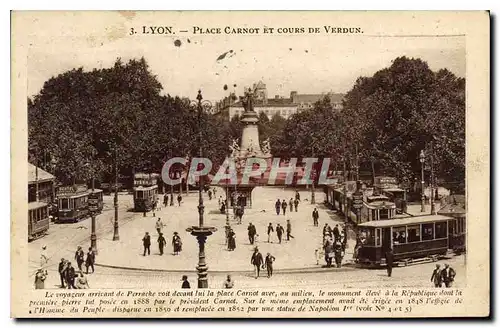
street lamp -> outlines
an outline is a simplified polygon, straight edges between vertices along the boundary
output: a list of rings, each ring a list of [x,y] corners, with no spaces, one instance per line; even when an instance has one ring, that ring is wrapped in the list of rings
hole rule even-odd
[[[119,236],[118,215],[118,166],[117,153],[117,149],[115,145],[115,156],[114,160],[115,168],[115,184],[114,205],[114,228],[113,241],[117,241],[119,240]]]
[[[91,248],[95,255],[96,253],[97,255],[97,247],[96,226],[96,214],[95,210],[91,210],[91,238],[90,236],[91,242]],[[92,183],[91,181],[92,194],[94,194],[95,188],[95,180],[94,171],[92,174]],[[98,203],[95,205],[98,206]]]
[[[425,155],[424,150],[421,150],[420,154],[421,170],[421,212],[425,212],[425,204],[424,185],[425,181],[424,180],[424,171]]]
[[[205,260],[205,244],[207,237],[214,233],[217,229],[214,227],[204,226],[204,209],[202,191],[203,193],[203,180],[201,176],[199,178],[199,203],[198,208],[199,218],[199,222],[198,226],[193,226],[186,229],[186,230],[196,237],[199,245],[199,253],[198,264],[196,268],[198,272],[198,288],[208,288],[208,280],[207,275],[208,267]],[[201,90],[198,90],[197,102],[191,102],[190,107],[197,110],[198,116],[199,157],[203,158],[202,136],[201,123],[203,110],[208,111],[212,106],[209,101],[202,101]]]

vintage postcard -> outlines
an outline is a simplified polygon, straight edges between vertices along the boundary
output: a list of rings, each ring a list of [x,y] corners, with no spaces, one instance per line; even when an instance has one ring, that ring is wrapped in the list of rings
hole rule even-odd
[[[12,121],[11,316],[18,318],[152,317],[171,318],[266,318],[487,317],[490,313],[489,161],[489,92],[490,13],[482,11],[399,12],[175,11],[13,11],[12,16]]]

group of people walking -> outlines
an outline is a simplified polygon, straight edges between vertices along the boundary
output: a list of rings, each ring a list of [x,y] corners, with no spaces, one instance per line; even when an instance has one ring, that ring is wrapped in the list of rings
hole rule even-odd
[[[177,232],[174,232],[172,239],[173,255],[178,255],[182,250],[182,241],[180,237]],[[150,232],[146,232],[142,240],[143,244],[143,256],[150,255],[151,253],[150,247],[151,245],[151,237],[149,233]],[[157,241],[159,250],[159,255],[164,255],[164,249],[166,245],[166,240],[162,232],[159,232]]]
[[[295,197],[295,199],[291,198],[288,202],[284,199],[282,200],[278,199],[275,203],[275,208],[277,216],[278,214],[279,216],[281,212],[284,215],[286,215],[286,211],[288,207],[292,213],[293,212],[295,208],[295,212],[298,212],[298,206],[300,202],[300,196],[299,192],[296,192]]]
[[[337,223],[333,229],[326,223],[323,229],[323,246],[326,266],[331,268],[333,260],[335,260],[335,264],[338,269],[342,266],[342,261],[344,256],[347,243],[347,235],[345,229],[339,229],[339,225]],[[314,217],[314,211],[313,213],[313,219]]]
[[[170,203],[169,202],[169,195],[166,193],[164,193],[163,198],[163,203],[164,207],[173,206],[174,204],[174,196],[175,195],[171,194]],[[182,200],[182,195],[179,193],[177,196],[177,200],[178,206],[181,206]]]
[[[250,261],[254,268],[255,279],[259,278],[260,276],[260,272],[261,268],[263,269],[267,269],[267,278],[271,278],[273,274],[273,264],[275,260],[276,260],[274,256],[269,253],[268,252],[265,258],[265,260],[263,257],[258,248],[259,247],[255,247]]]
[[[434,269],[432,274],[431,277],[431,282],[433,282],[434,286],[438,288],[441,288],[444,284],[446,288],[450,288],[454,285],[453,284],[456,274],[455,270],[447,264],[444,265],[444,269],[441,269],[440,264],[436,264],[436,268]]]

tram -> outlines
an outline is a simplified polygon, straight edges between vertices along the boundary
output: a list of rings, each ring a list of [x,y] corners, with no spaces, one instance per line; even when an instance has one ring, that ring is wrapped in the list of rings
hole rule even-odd
[[[28,242],[38,238],[44,235],[48,231],[49,227],[50,220],[49,213],[49,204],[44,202],[29,202],[28,205]]]
[[[103,207],[103,190],[99,189],[93,189],[95,190],[91,190],[88,199],[89,210],[93,213],[98,214],[102,213]]]
[[[134,187],[133,195],[134,203],[134,210],[139,212],[150,211],[156,206],[158,192],[158,188],[157,184],[152,186],[142,186]]]
[[[89,211],[88,200],[90,193],[86,186],[72,186],[70,187],[60,187],[58,191],[57,200],[58,214],[57,221],[58,223],[71,222],[77,222],[88,217],[90,213]]]
[[[459,248],[465,249],[465,239],[456,238],[452,228],[457,222],[457,218],[453,218],[441,215],[429,215],[387,220],[383,220],[366,222],[358,225],[358,237],[357,254],[356,258],[358,263],[371,266],[376,266],[385,265],[385,253],[389,247],[393,249],[394,261],[399,265],[407,265],[412,262],[427,258],[435,260],[440,256],[444,256],[451,250]],[[463,225],[463,233],[465,236],[465,225]]]
[[[387,196],[391,202],[395,203],[396,209],[397,214],[402,214],[407,212],[407,206],[406,191],[400,188],[396,178],[395,177],[379,176],[374,178],[374,193],[382,195]]]

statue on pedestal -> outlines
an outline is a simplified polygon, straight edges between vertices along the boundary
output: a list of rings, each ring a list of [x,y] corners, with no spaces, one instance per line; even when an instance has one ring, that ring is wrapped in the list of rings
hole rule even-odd
[[[249,90],[245,92],[245,96],[241,97],[240,98],[241,101],[244,108],[245,112],[254,112],[253,103],[253,94],[251,90],[249,88]]]

